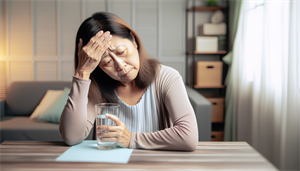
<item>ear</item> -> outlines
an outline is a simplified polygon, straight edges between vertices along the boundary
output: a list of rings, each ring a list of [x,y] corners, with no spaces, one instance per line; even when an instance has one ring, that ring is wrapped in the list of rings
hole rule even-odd
[[[138,48],[137,41],[136,43],[135,37],[131,31],[130,33],[133,39],[133,44],[134,44],[136,48]]]

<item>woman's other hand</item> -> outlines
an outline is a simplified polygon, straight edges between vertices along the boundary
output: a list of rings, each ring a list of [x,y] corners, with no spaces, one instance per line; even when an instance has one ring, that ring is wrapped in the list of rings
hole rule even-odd
[[[106,114],[106,116],[109,120],[110,119],[116,123],[116,126],[108,125],[102,125],[97,127],[97,131],[110,131],[108,132],[98,132],[97,134],[100,138],[101,142],[115,142],[120,146],[126,148],[128,148],[130,143],[132,133],[128,130],[125,124],[119,120],[119,118],[115,116],[110,114]]]
[[[103,33],[103,31],[99,31],[96,35],[92,37],[88,43],[83,47],[82,46],[83,43],[81,38],[79,39],[78,50],[78,66],[75,73],[75,76],[79,78],[86,79],[88,80],[90,75],[100,62],[101,58],[108,48],[111,43],[110,41],[112,37],[109,31]]]

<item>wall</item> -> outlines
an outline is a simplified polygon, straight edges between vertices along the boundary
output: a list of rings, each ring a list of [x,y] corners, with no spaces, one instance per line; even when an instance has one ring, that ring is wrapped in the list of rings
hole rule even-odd
[[[2,100],[5,96],[5,91],[11,82],[18,81],[71,81],[74,71],[73,64],[73,58],[75,46],[75,36],[78,28],[82,21],[97,11],[106,11],[114,13],[118,15],[134,28],[141,37],[147,50],[153,58],[157,59],[164,64],[172,67],[178,70],[185,80],[185,0],[42,0],[2,0],[0,3],[1,14],[0,21],[0,56],[0,97]]]

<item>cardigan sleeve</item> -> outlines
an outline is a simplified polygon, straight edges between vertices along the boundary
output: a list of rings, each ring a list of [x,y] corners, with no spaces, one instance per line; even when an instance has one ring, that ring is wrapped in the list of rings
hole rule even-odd
[[[179,73],[175,70],[165,66],[166,67],[162,68],[166,72],[160,72],[161,74],[158,86],[156,86],[156,91],[159,91],[160,97],[161,98],[159,101],[164,104],[159,104],[156,106],[163,106],[168,114],[173,125],[169,128],[152,133],[132,133],[130,144],[130,148],[156,149],[171,150],[177,150],[192,151],[196,149],[198,142],[198,128],[196,119],[194,111],[190,103],[182,78]]]
[[[86,80],[78,78],[74,76],[73,78],[71,90],[66,104],[60,118],[60,131],[62,135],[63,140],[69,145],[74,145],[84,140],[89,134],[94,122],[96,116],[95,114],[93,105],[90,103],[88,103],[88,97],[89,87],[92,80]]]

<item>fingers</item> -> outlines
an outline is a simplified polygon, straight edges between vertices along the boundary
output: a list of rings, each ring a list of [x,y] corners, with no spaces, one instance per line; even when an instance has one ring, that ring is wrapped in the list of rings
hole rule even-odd
[[[117,126],[113,126],[103,125],[103,127],[102,129],[100,125],[97,129],[98,131],[101,130],[99,131],[109,130],[110,132],[97,132],[97,138],[98,138],[103,142],[116,142],[120,141],[117,139],[123,134],[121,134],[122,132],[118,130],[120,130]]]
[[[113,48],[110,44],[108,48],[110,51],[113,51]]]
[[[116,116],[110,114],[106,114],[106,117],[112,120],[121,126],[104,125],[98,126],[97,129],[97,139],[100,139],[100,141],[105,142],[115,142],[122,147],[126,147],[125,148],[129,147],[130,142],[132,134],[127,128],[125,124],[119,120]],[[103,131],[104,132],[99,132],[99,131]]]
[[[108,31],[104,33],[103,32],[102,30],[100,31],[90,39],[88,43],[84,46],[85,51],[87,52],[91,51],[93,52],[100,44],[103,45],[105,39],[108,39],[110,36],[110,32]]]
[[[98,45],[94,51],[94,55],[101,56],[105,53],[105,50],[106,52],[108,48],[111,44],[110,39],[111,41],[112,36],[110,34],[107,38],[102,41],[102,43],[99,43],[99,47]]]
[[[104,35],[102,30],[99,32],[94,36],[93,36],[85,47],[85,48],[87,51],[88,52],[92,52],[98,47],[100,42],[103,42],[100,40],[104,39],[102,40],[106,39],[104,38],[106,35],[105,33]]]
[[[118,117],[115,116],[110,114],[106,114],[105,116],[109,119],[110,119],[116,123],[116,126],[119,126],[123,124],[124,123],[120,121]]]
[[[103,31],[99,31],[98,33],[91,38],[87,44],[83,46],[83,40],[79,38],[78,49],[78,67],[75,69],[81,72],[88,73],[92,73],[94,69],[98,66],[102,56],[103,56],[103,53],[107,50],[109,45],[110,45],[110,41],[112,37],[109,31],[108,31],[104,33]]]
[[[113,138],[108,138],[104,137],[106,138],[100,138],[101,142],[114,142],[118,143],[118,139],[116,138],[111,137]]]
[[[102,46],[103,46],[103,41],[108,38],[107,37],[109,34],[109,32],[106,32],[104,35],[102,31],[98,32],[92,39],[91,38],[92,42],[94,42],[92,46],[91,51],[94,51],[97,47]]]
[[[119,135],[119,133],[115,132],[98,132],[97,134],[99,138],[104,137],[118,137]]]
[[[97,39],[103,35],[103,31],[102,30],[100,31],[90,39],[90,41],[84,46],[87,48],[91,48]]]
[[[103,31],[99,31],[96,35],[92,37],[88,43],[83,47],[82,47],[82,51],[84,52],[81,56],[87,56],[85,57],[88,57],[83,60],[85,64],[84,65],[92,71],[99,63],[103,54],[107,49],[110,44],[110,41],[112,37],[110,34],[110,32],[108,31],[104,33]],[[82,46],[82,43],[80,41],[78,46]],[[80,55],[78,53],[78,56],[80,56]],[[82,53],[81,50],[80,53]]]
[[[82,41],[81,37],[79,40],[78,47],[78,53],[81,51],[83,42]]]
[[[122,132],[123,130],[123,128],[119,126],[107,125],[102,125],[97,127],[97,131],[105,131],[118,132]]]
[[[103,54],[107,49],[110,44],[110,41],[112,37],[110,34],[110,32],[105,32],[105,34],[103,34],[99,37],[93,37],[91,41],[94,42],[92,46],[89,50],[88,55],[91,56],[99,57],[99,60]],[[100,35],[99,33],[98,36]]]

